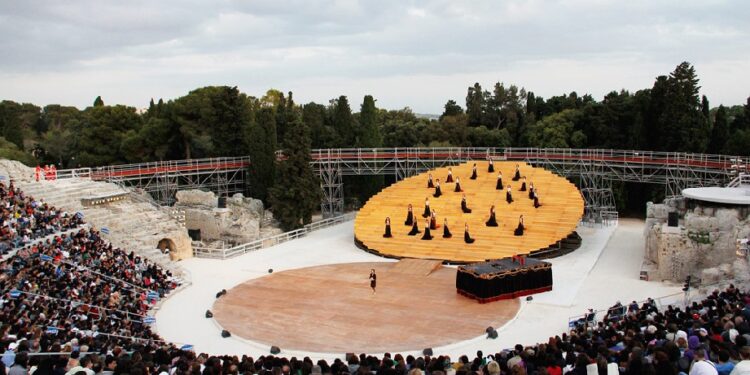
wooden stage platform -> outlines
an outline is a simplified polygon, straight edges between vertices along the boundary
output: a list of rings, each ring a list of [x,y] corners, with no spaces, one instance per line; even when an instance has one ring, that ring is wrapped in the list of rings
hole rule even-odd
[[[403,180],[384,189],[369,200],[359,211],[355,220],[354,233],[358,245],[380,255],[396,258],[414,258],[444,260],[455,263],[466,263],[508,257],[517,254],[525,254],[549,247],[572,233],[575,229],[583,213],[584,203],[578,188],[568,180],[542,168],[536,168],[524,163],[498,161],[494,163],[495,173],[488,173],[488,161],[477,161],[478,179],[470,180],[473,162],[452,166],[453,179],[458,177],[472,213],[466,214],[461,211],[462,193],[454,192],[455,183],[445,183],[448,167],[435,169]],[[428,241],[420,240],[421,234],[414,236],[407,235],[411,228],[404,225],[408,204],[412,204],[420,231],[424,230],[425,220],[422,216],[425,198],[429,198],[431,208],[436,210],[439,229],[431,231],[435,239]],[[533,184],[539,192],[541,207],[534,208],[533,201],[528,198],[528,192],[519,191],[522,181],[512,181],[516,164],[520,166],[521,175],[526,177],[527,185]],[[502,170],[504,186],[511,185],[514,202],[509,205],[506,201],[506,190],[496,190],[497,173]],[[441,182],[442,197],[433,198],[434,189],[427,188],[428,173]],[[499,227],[487,227],[484,223],[488,220],[490,208],[494,203]],[[526,231],[523,236],[514,236],[514,230],[518,224],[520,215],[524,215]],[[383,238],[385,217],[391,217],[392,238]],[[464,223],[469,223],[469,232],[476,241],[472,244],[464,244]],[[453,236],[450,240],[442,238],[444,217],[448,219],[448,224]]]
[[[483,335],[488,326],[499,327],[514,317],[520,307],[518,299],[482,304],[456,293],[456,270],[434,261],[420,260],[402,260],[397,262],[335,264],[280,272],[246,282],[228,291],[227,295],[217,300],[212,309],[217,322],[234,335],[269,345],[278,345],[282,350],[291,349],[318,352],[359,352],[373,353],[391,351],[420,350],[465,340]],[[372,267],[377,272],[377,294],[371,292],[368,277]]]

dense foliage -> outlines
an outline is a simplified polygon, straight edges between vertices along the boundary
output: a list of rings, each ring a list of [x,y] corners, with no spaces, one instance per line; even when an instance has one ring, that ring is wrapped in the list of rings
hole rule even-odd
[[[710,108],[708,98],[700,95],[699,81],[694,67],[684,61],[669,74],[657,77],[652,86],[632,93],[624,90],[610,92],[601,101],[573,92],[545,99],[517,86],[496,83],[487,91],[478,82],[468,87],[463,107],[454,100],[448,100],[439,119],[428,119],[414,114],[408,107],[400,110],[377,109],[373,96],[366,96],[355,114],[347,96],[340,96],[326,104],[310,103],[299,105],[294,102],[292,94],[270,89],[260,99],[242,93],[235,87],[203,87],[174,100],[151,102],[146,110],[107,104],[99,97],[85,110],[57,105],[38,106],[7,101],[0,102],[0,135],[5,141],[0,144],[2,154],[30,163],[57,164],[59,168],[174,159],[243,155],[252,155],[250,193],[266,201],[276,175],[275,151],[287,142],[298,121],[307,129],[300,135],[314,148],[349,147],[479,146],[579,147],[701,152],[746,155],[750,137],[750,99],[742,106]],[[383,186],[383,177],[346,177],[346,196],[361,203]],[[633,191],[620,194],[623,205]]]

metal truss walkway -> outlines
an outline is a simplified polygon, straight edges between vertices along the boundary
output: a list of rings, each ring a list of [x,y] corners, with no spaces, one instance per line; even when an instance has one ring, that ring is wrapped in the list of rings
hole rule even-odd
[[[217,158],[178,160],[108,166],[102,167],[72,169],[58,171],[58,178],[81,177],[94,180],[105,181],[138,188],[150,193],[157,202],[163,205],[169,205],[175,202],[175,193],[180,190],[203,188],[213,191],[221,196],[227,196],[232,194],[245,192],[245,176],[246,170],[250,163],[249,157],[223,157]]]
[[[586,214],[595,219],[616,211],[611,188],[612,181],[636,182],[664,185],[666,197],[680,195],[683,188],[699,186],[724,186],[740,172],[746,172],[746,160],[732,156],[687,153],[593,149],[491,148],[377,148],[373,149],[318,149],[311,152],[313,170],[319,175],[324,196],[321,208],[324,218],[340,215],[344,210],[343,187],[343,176],[358,175],[390,175],[399,180],[434,168],[462,163],[471,160],[513,160],[526,162],[536,167],[542,167],[569,178],[578,185],[586,203]],[[209,189],[222,196],[246,191],[246,170],[250,163],[248,156],[167,161],[58,171],[58,177],[85,177],[138,187],[150,193],[160,204],[172,204],[177,190],[198,188]]]
[[[342,175],[392,175],[398,180],[435,168],[473,160],[514,160],[526,162],[536,167],[542,167],[573,180],[580,188],[586,204],[586,215],[593,221],[616,211],[611,185],[612,181],[638,182],[664,185],[666,197],[680,195],[683,188],[698,186],[724,186],[739,172],[745,172],[746,166],[741,158],[731,156],[685,153],[621,150],[586,149],[495,148],[379,148],[375,149],[321,149],[312,151],[312,166],[319,175],[324,193],[324,200],[321,207],[324,216],[335,216],[343,211]]]

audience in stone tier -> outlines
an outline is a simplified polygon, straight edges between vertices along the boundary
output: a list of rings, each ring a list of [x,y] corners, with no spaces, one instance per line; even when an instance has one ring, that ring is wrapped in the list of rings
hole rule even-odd
[[[20,189],[15,187],[12,180],[7,186],[4,182],[0,182],[0,253],[4,254],[12,249],[20,247],[30,243],[34,240],[62,231],[76,228],[83,223],[82,219],[76,215],[71,215],[61,211],[41,200],[37,200],[33,197],[25,195]]]

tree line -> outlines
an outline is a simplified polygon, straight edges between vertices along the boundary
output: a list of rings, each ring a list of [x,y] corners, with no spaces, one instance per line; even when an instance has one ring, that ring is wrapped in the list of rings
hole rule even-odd
[[[448,100],[439,119],[427,119],[414,114],[410,109],[388,110],[377,108],[375,99],[369,95],[353,107],[345,95],[323,103],[296,104],[292,94],[271,89],[258,98],[241,92],[235,87],[215,86],[199,88],[178,99],[151,101],[145,111],[122,105],[108,105],[98,96],[92,106],[82,109],[54,104],[41,107],[28,103],[0,102],[0,156],[23,161],[29,165],[54,163],[60,168],[80,167],[174,159],[250,155],[252,159],[250,194],[273,206],[285,227],[292,228],[309,221],[319,199],[318,184],[306,164],[310,148],[448,146],[609,148],[718,153],[746,156],[746,145],[750,144],[750,98],[741,106],[710,108],[708,97],[700,95],[699,80],[693,66],[683,61],[671,73],[656,78],[652,87],[633,92],[623,90],[610,92],[601,101],[575,92],[544,98],[513,84],[495,83],[489,90],[476,83],[468,87],[464,103]],[[345,185],[350,204],[360,204],[382,188],[385,181],[383,176],[346,177]],[[642,209],[641,201],[658,193],[658,189],[617,187],[620,206]],[[274,151],[282,149],[287,158],[277,163]],[[284,202],[298,202],[285,208]]]

